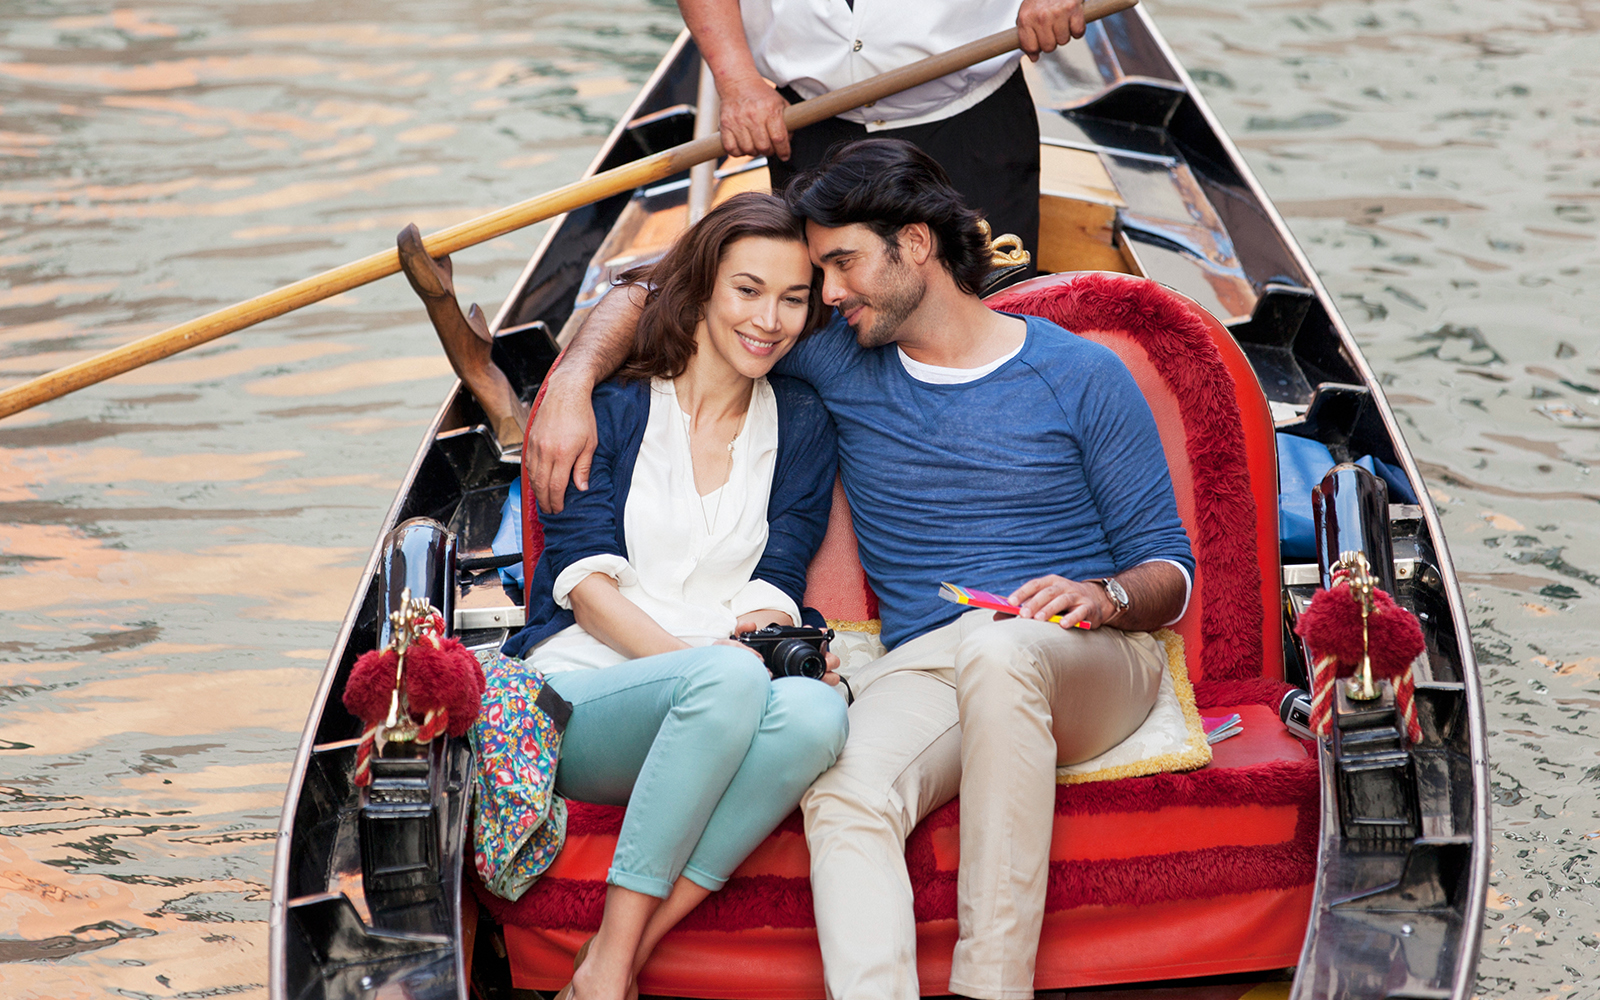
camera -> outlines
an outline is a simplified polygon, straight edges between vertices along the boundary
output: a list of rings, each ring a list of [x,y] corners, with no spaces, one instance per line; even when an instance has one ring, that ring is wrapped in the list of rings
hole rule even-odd
[[[807,626],[785,626],[775,624],[733,637],[752,648],[761,655],[770,674],[775,678],[794,676],[821,679],[827,670],[824,654],[828,643],[836,635],[832,629],[819,629]]]
[[[1280,702],[1279,711],[1281,721],[1290,732],[1303,739],[1315,740],[1316,736],[1310,727],[1312,708],[1311,694],[1303,689],[1296,688],[1286,692]]]

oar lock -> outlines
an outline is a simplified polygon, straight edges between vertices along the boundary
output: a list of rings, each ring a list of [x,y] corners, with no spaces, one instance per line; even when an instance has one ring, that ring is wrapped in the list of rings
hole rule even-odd
[[[986,219],[979,219],[978,224],[979,232],[988,245],[991,258],[991,267],[997,269],[1021,266],[1026,267],[1031,261],[1031,255],[1024,247],[1023,242],[1019,236],[1012,234],[1005,234],[996,238],[992,238],[992,228]]]

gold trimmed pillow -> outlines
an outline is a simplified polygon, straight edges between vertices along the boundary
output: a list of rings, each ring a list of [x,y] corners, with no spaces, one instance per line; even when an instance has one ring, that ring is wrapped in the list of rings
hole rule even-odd
[[[1057,783],[1074,784],[1197,769],[1209,763],[1212,757],[1186,668],[1183,638],[1169,629],[1163,629],[1153,635],[1164,646],[1167,661],[1155,705],[1140,728],[1121,743],[1093,759],[1057,768]],[[828,621],[837,634],[829,648],[841,658],[841,674],[850,677],[886,651],[879,638],[879,621]]]
[[[1095,758],[1056,769],[1058,783],[1075,784],[1197,769],[1211,762],[1212,757],[1185,664],[1183,638],[1169,628],[1153,634],[1165,647],[1167,663],[1155,704],[1141,727],[1121,743]]]

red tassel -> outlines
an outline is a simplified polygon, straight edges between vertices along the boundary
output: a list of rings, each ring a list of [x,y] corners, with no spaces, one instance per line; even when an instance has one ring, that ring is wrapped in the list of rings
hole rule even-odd
[[[1354,675],[1359,668],[1363,654],[1361,601],[1345,580],[1338,579],[1330,590],[1318,590],[1296,626],[1296,633],[1306,640],[1314,659],[1312,728],[1319,735],[1330,735],[1336,678]],[[1380,589],[1373,589],[1373,609],[1367,619],[1367,650],[1375,680],[1393,678],[1397,709],[1412,744],[1420,741],[1422,736],[1415,705],[1415,686],[1411,665],[1427,648],[1418,619]]]
[[[436,709],[446,714],[449,720],[448,731],[455,736],[463,736],[478,716],[485,683],[481,668],[476,659],[458,640],[430,633],[408,649],[406,671],[407,699],[414,718]]]
[[[375,750],[375,738],[379,727],[375,724],[366,730],[358,747],[356,763],[352,782],[359,787],[363,787],[369,784],[371,779],[370,762]]]
[[[356,662],[344,689],[342,700],[347,709],[368,726],[384,721],[387,715],[395,682],[399,656],[392,648],[381,651],[370,651],[361,655]]]
[[[1331,590],[1318,590],[1297,624],[1296,633],[1305,639],[1317,659],[1331,657],[1337,662],[1340,676],[1349,676],[1358,669],[1363,655],[1361,604],[1347,583],[1337,582]],[[1400,676],[1426,648],[1419,621],[1414,615],[1397,605],[1385,591],[1374,589],[1374,609],[1368,619],[1369,650],[1375,679]]]
[[[1415,704],[1415,686],[1412,668],[1408,668],[1395,683],[1396,699],[1397,708],[1405,725],[1409,741],[1414,744],[1421,741],[1422,733]]]
[[[413,720],[420,724],[417,741],[426,743],[446,731],[455,736],[464,735],[478,716],[486,680],[479,660],[456,639],[442,636],[443,619],[435,614],[428,619],[421,637],[407,648],[405,670],[406,702]],[[357,753],[356,784],[365,785],[370,779],[370,758],[375,748],[377,730],[387,719],[399,663],[397,651],[392,648],[368,652],[357,659],[342,695],[343,704],[367,727]]]
[[[1314,667],[1311,729],[1319,736],[1330,736],[1331,732],[1337,670],[1334,662],[1330,657],[1316,662]]]

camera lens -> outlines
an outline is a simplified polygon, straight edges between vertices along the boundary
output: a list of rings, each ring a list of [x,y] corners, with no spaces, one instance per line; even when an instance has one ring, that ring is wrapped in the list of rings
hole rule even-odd
[[[813,643],[797,638],[787,638],[775,643],[768,658],[769,669],[774,677],[796,676],[820,679],[827,670],[824,656]]]

